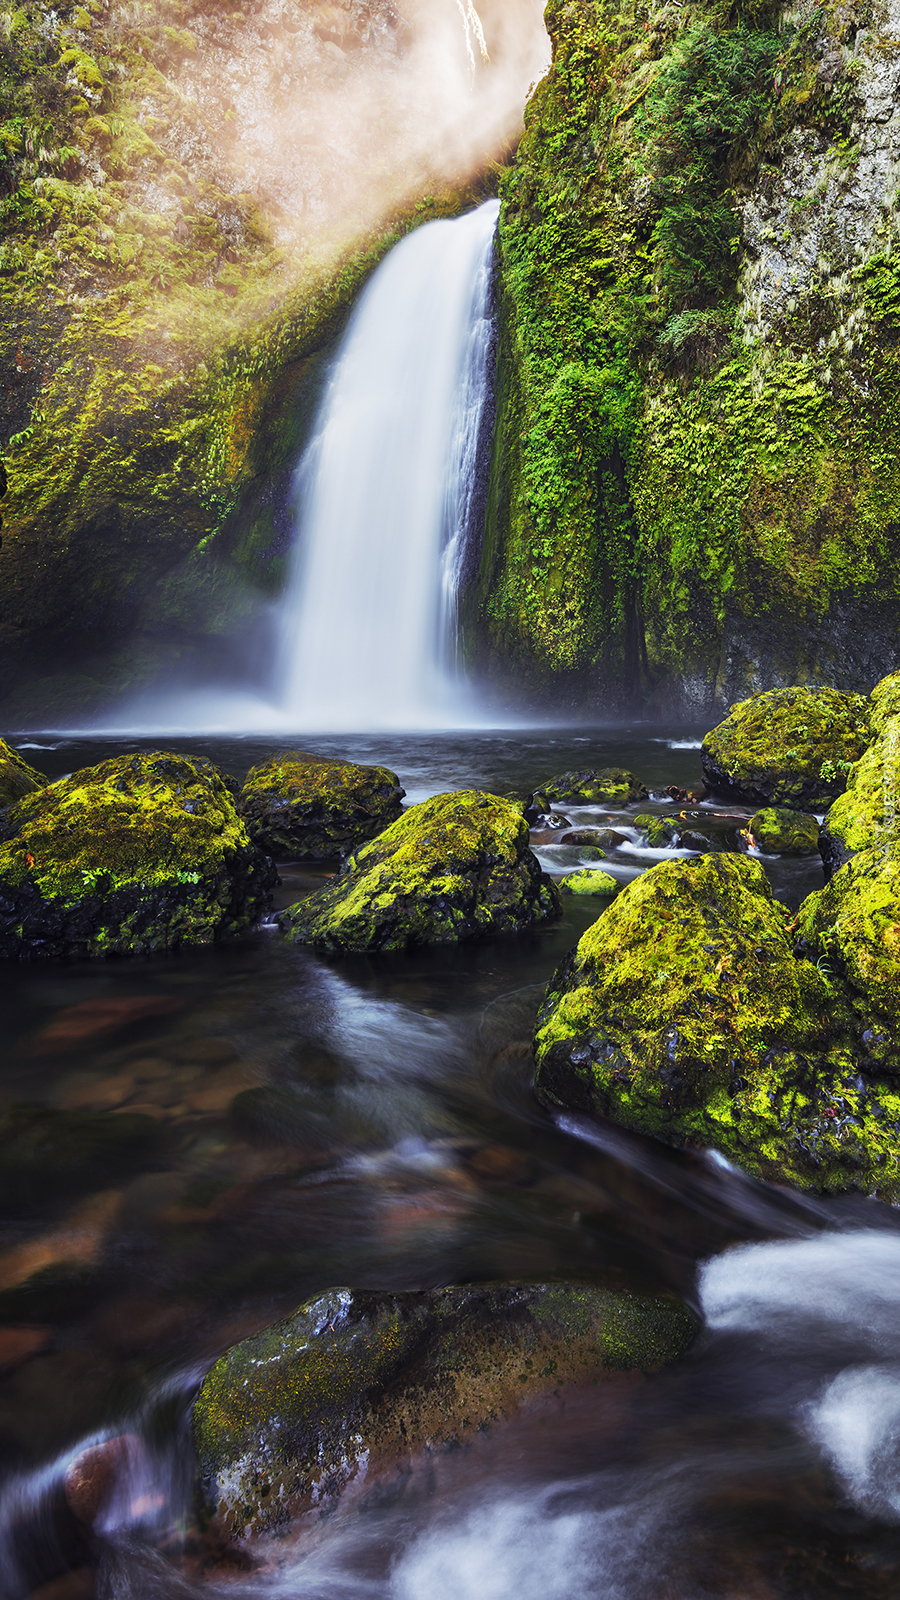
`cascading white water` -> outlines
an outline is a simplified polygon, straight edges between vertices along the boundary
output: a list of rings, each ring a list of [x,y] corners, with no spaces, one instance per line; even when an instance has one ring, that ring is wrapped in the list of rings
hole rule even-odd
[[[396,246],[371,279],[350,321],[306,452],[297,473],[298,528],[291,577],[282,608],[282,712],[294,727],[341,730],[445,724],[465,719],[464,685],[455,664],[457,592],[466,534],[477,490],[479,441],[489,380],[491,260],[499,203],[491,200],[461,219],[429,223]]]

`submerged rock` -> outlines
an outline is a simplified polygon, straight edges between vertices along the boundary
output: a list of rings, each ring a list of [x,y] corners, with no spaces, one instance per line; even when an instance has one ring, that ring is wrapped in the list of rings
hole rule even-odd
[[[15,749],[4,740],[0,738],[0,809],[12,804],[28,793],[45,787],[48,781],[46,777],[28,764]]]
[[[5,1209],[102,1188],[115,1180],[133,1176],[144,1164],[151,1164],[165,1144],[165,1135],[154,1117],[132,1112],[99,1114],[62,1110],[26,1103],[9,1106],[0,1118],[0,1201]]]
[[[838,975],[848,985],[855,1022],[855,1044],[864,1070],[900,1074],[900,840],[881,850],[863,850],[839,870],[824,890],[806,897],[798,913],[796,927],[800,948],[811,955],[823,968]]]
[[[802,810],[817,802],[832,800],[845,789],[849,768],[860,758],[871,739],[867,702],[862,696],[825,688],[791,687],[767,691],[733,706],[726,719],[706,735],[700,752],[705,782],[715,792],[758,807],[785,806]]]
[[[612,897],[619,891],[620,883],[608,873],[602,870],[582,869],[568,874],[559,881],[558,888],[562,894]]]
[[[558,895],[528,847],[529,829],[517,803],[473,790],[439,795],[409,809],[383,833],[349,857],[334,882],[288,909],[280,919],[289,938],[329,952],[400,950],[422,945],[454,943],[520,931],[559,913]]]
[[[120,756],[74,774],[20,800],[3,815],[0,830],[0,955],[8,957],[147,953],[209,942],[247,929],[267,907],[276,876],[273,862],[251,841],[235,807],[232,782],[207,760],[162,752]]]
[[[820,846],[827,877],[838,869],[856,852],[884,847],[900,836],[900,783],[900,714],[882,719],[880,735],[850,771],[846,791],[836,800],[827,813],[820,838]]]
[[[592,805],[618,807],[648,799],[648,791],[639,778],[625,769],[609,767],[603,769],[566,772],[545,782],[526,802],[527,807],[546,811],[551,804]]]
[[[675,1299],[561,1284],[547,1286],[506,1284],[458,1287],[415,1293],[377,1294],[334,1289],[305,1304],[295,1315],[230,1350],[208,1373],[194,1405],[193,1424],[205,1509],[217,1532],[232,1540],[274,1531],[311,1506],[326,1511],[354,1480],[370,1482],[418,1452],[452,1448],[511,1415],[531,1398],[608,1372],[652,1371],[677,1358],[690,1345],[699,1325],[691,1312]]]
[[[252,840],[277,859],[318,859],[343,855],[379,833],[400,815],[404,792],[396,775],[387,768],[327,759],[301,751],[291,751],[273,757],[251,769],[245,781],[238,806]]]
[[[585,934],[551,979],[538,1021],[534,1044],[537,1094],[544,1102],[594,1112],[675,1145],[713,1146],[756,1176],[831,1192],[856,1187],[891,1198],[900,1191],[896,1123],[900,1118],[900,1095],[890,1084],[865,1082],[859,1075],[850,998],[830,976],[794,953],[787,931],[788,910],[774,901],[762,866],[746,857],[719,854],[661,864],[628,886]]]
[[[814,815],[786,808],[770,807],[757,811],[747,825],[747,834],[751,842],[763,853],[769,855],[806,856],[816,855],[819,847],[819,821]]]

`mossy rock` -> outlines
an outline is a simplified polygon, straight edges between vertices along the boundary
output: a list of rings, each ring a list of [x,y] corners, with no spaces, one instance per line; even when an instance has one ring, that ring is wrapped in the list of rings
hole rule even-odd
[[[747,825],[747,832],[755,846],[764,854],[801,857],[818,854],[820,825],[816,816],[786,808],[770,807],[757,811]]]
[[[0,956],[33,956],[139,954],[205,943],[247,930],[266,908],[277,876],[272,861],[251,841],[234,805],[235,784],[206,759],[156,752],[115,757],[26,796],[4,813],[0,834]]]
[[[709,788],[726,797],[761,807],[782,806],[803,810],[816,802],[831,801],[845,789],[849,767],[861,757],[871,739],[867,701],[861,696],[827,688],[810,689],[798,686],[768,691],[734,705],[725,720],[704,737],[701,753],[704,778]]]
[[[165,1134],[154,1117],[136,1112],[96,1113],[62,1110],[27,1103],[10,1105],[0,1118],[0,1200],[5,1208],[29,1207],[44,1200],[55,1203],[59,1197],[90,1191],[134,1174],[142,1165],[151,1164],[165,1145]]]
[[[511,1416],[532,1396],[557,1392],[607,1373],[656,1370],[685,1352],[697,1332],[697,1318],[676,1299],[588,1287],[503,1284],[446,1288],[418,1293],[373,1294],[335,1288],[302,1306],[293,1316],[234,1347],[209,1371],[193,1408],[193,1427],[205,1509],[219,1535],[234,1540],[275,1531],[311,1505],[326,1510],[354,1480],[376,1481],[419,1453],[459,1447],[486,1428]]]
[[[324,952],[402,950],[424,945],[454,943],[517,932],[559,913],[558,895],[528,847],[529,830],[518,803],[475,790],[441,794],[409,809],[384,832],[348,858],[334,882],[283,913],[282,925],[292,941],[311,944]]]
[[[327,759],[299,750],[273,756],[248,772],[238,805],[252,839],[276,859],[319,859],[342,856],[382,831],[401,814],[401,802],[405,793],[396,775],[387,768]]]
[[[0,738],[0,809],[9,806],[30,792],[45,787],[48,782],[47,778],[27,763],[14,748]]]
[[[837,870],[856,852],[885,847],[899,835],[900,790],[900,714],[884,719],[880,736],[850,770],[846,791],[836,800],[827,813],[821,835],[820,845],[827,877]]]
[[[605,851],[600,847],[608,841],[610,830],[586,829],[576,829],[561,835],[559,839],[559,845],[577,846],[583,849],[590,848],[594,853],[594,859],[605,858]]]
[[[676,823],[670,819],[647,813],[637,814],[634,820],[634,826],[647,834],[647,843],[652,848],[664,848],[676,844],[678,836],[678,828]]]
[[[610,874],[600,870],[585,869],[572,872],[561,879],[557,886],[562,894],[570,895],[611,897],[619,891],[620,885]]]
[[[856,1045],[864,1071],[900,1074],[900,841],[886,848],[861,851],[839,870],[824,890],[806,897],[799,910],[796,926],[799,948],[844,982],[849,988],[856,1025]]]
[[[746,857],[719,854],[661,864],[630,884],[587,931],[550,981],[535,1033],[536,1091],[543,1102],[598,1114],[674,1145],[718,1148],[756,1177],[829,1192],[858,1188],[890,1198],[900,1193],[899,1093],[890,1084],[866,1082],[859,1076],[850,996],[808,960],[796,957],[786,930],[787,910],[775,901],[761,865]]]
[[[597,770],[569,771],[549,780],[529,797],[526,806],[545,811],[553,804],[589,805],[623,807],[648,798],[648,791],[639,778],[625,769],[609,767]]]
[[[900,715],[900,672],[895,672],[880,680],[871,693],[870,723],[873,730],[879,736],[884,733],[888,720]]]

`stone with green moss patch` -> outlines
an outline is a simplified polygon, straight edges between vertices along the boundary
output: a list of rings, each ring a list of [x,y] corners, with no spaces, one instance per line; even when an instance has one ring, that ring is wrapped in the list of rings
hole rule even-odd
[[[418,1293],[373,1294],[335,1288],[307,1303],[292,1317],[243,1342],[224,1355],[206,1376],[194,1406],[193,1426],[205,1511],[217,1534],[231,1541],[280,1531],[291,1518],[312,1507],[327,1511],[347,1489],[372,1488],[387,1476],[409,1471],[410,1458],[472,1442],[481,1431],[514,1415],[527,1400],[615,1374],[653,1371],[682,1355],[697,1334],[697,1318],[675,1298],[579,1286],[505,1284],[446,1288]]]
[[[838,975],[848,986],[855,1023],[856,1044],[864,1070],[900,1074],[900,842],[896,840],[884,849],[864,849],[840,869],[823,891],[810,895],[801,905],[796,925],[799,947],[828,972]]]
[[[566,772],[543,783],[526,802],[528,807],[536,806],[540,810],[546,810],[553,804],[593,805],[616,807],[625,806],[648,798],[648,791],[639,778],[625,769],[614,767]]]
[[[751,841],[765,855],[810,856],[818,854],[820,825],[816,816],[787,808],[777,807],[767,807],[756,812],[747,825],[747,832]]]
[[[251,838],[276,859],[318,859],[344,855],[383,830],[399,816],[404,792],[396,775],[387,768],[324,758],[303,751],[292,751],[271,757],[248,772],[238,806]]]
[[[536,1089],[543,1102],[597,1113],[671,1144],[718,1148],[755,1176],[828,1192],[856,1187],[891,1198],[900,1193],[899,1095],[892,1085],[860,1078],[850,995],[826,973],[795,954],[786,927],[790,913],[775,901],[760,863],[745,857],[721,854],[660,864],[627,887],[584,935],[549,983],[535,1035]]]
[[[648,813],[641,813],[634,817],[634,826],[646,834],[647,842],[651,848],[664,848],[676,844],[679,830],[676,823],[671,819]]]
[[[601,870],[584,869],[569,873],[560,880],[557,885],[561,893],[570,895],[611,897],[618,892],[620,885],[610,874]]]
[[[31,956],[139,954],[205,943],[246,930],[267,907],[276,875],[272,861],[251,841],[234,805],[236,785],[207,760],[163,752],[119,756],[78,772],[18,801],[3,815],[0,834],[0,954],[7,957]]]
[[[528,827],[518,803],[478,791],[459,791],[434,797],[410,809],[379,836],[348,857],[335,881],[285,912],[281,921],[290,939],[328,952],[400,950],[423,945],[454,943],[521,931],[558,913],[558,895],[528,847]]]
[[[804,809],[815,803],[833,799],[845,789],[849,768],[858,760],[871,740],[867,701],[862,696],[825,688],[810,689],[796,686],[768,691],[734,705],[726,719],[704,737],[701,753],[704,778],[710,789],[729,798],[762,807],[781,806]]]
[[[15,748],[0,738],[0,809],[10,805],[28,793],[44,787],[48,781],[45,776],[29,765]]]
[[[846,791],[837,798],[825,817],[820,844],[827,876],[837,870],[856,852],[889,845],[900,833],[900,714],[884,718],[879,736],[850,771]]]

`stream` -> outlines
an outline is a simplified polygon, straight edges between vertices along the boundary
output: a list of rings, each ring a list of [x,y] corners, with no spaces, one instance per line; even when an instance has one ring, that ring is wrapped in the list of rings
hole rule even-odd
[[[62,1192],[50,1172],[1,1213],[0,1244],[0,1566],[6,1600],[182,1600],[199,1595],[412,1600],[772,1600],[897,1596],[900,1587],[900,1230],[895,1210],[856,1195],[826,1200],[755,1183],[714,1153],[682,1153],[603,1123],[541,1110],[531,1092],[530,1028],[547,977],[601,909],[591,898],[568,897],[561,923],[504,941],[397,956],[324,961],[282,941],[273,925],[234,943],[149,960],[11,964],[0,968],[5,1036],[0,1101],[115,1115],[135,1108],[156,1118],[160,1142],[130,1170]],[[203,1374],[224,1350],[329,1286],[411,1290],[471,1280],[562,1279],[677,1291],[704,1314],[704,1329],[688,1357],[660,1375],[555,1401],[439,1460],[400,1490],[324,1520],[275,1566],[205,1566],[193,1527],[189,1406]],[[728,849],[749,813],[709,802],[685,807],[661,795],[665,785],[697,786],[701,731],[636,728],[315,736],[316,752],[391,766],[414,802],[446,789],[475,786],[520,797],[571,767],[628,766],[656,796],[631,811],[690,812],[691,825]],[[93,1540],[65,1507],[62,1474],[86,1441],[128,1434],[130,1464]],[[27,759],[53,778],[120,752],[163,742],[34,735],[15,740]],[[578,809],[571,823],[615,826],[623,841],[602,865],[624,882],[672,852],[643,849],[629,814]],[[165,743],[213,759],[238,777],[273,750],[272,740],[195,737]],[[792,905],[823,882],[819,860],[762,859],[777,895]],[[283,863],[277,907],[318,887],[332,866]],[[532,840],[544,868],[558,876],[579,864],[579,850],[544,828]]]

